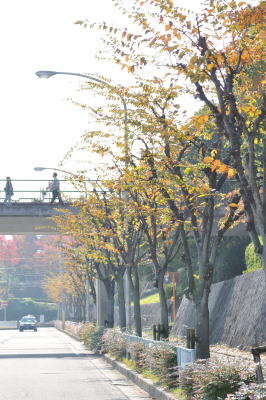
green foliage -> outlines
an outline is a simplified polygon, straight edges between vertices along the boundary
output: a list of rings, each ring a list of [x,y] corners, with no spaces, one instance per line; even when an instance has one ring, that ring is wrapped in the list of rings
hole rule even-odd
[[[179,400],[188,400],[187,396],[185,394],[181,388],[175,388],[171,390],[171,394]]]
[[[80,332],[80,337],[83,341],[85,345],[89,348],[89,350],[97,352],[101,349],[103,332],[104,332],[104,328],[100,327],[96,327],[95,324],[91,323],[85,323]]]
[[[248,270],[244,272],[249,272],[262,268],[262,259],[260,255],[256,254],[254,249],[254,245],[252,242],[246,247],[245,254],[245,258],[247,269]],[[261,237],[260,239],[261,243],[262,243]]]
[[[44,315],[46,321],[51,321],[56,319],[57,315],[57,306],[55,303],[51,303],[40,301],[35,300],[31,298],[13,298],[8,300],[7,317],[8,320],[18,320],[24,315],[31,314],[37,317],[40,315]]]

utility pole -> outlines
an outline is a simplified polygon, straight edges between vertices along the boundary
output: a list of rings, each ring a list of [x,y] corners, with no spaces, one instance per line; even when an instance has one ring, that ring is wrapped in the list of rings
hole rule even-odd
[[[108,302],[106,290],[103,281],[98,278],[96,278],[96,300],[97,298],[96,307],[96,314],[97,326],[99,327],[103,327],[105,326],[105,322],[107,319],[107,300]]]
[[[86,314],[85,316],[86,322],[90,321],[90,295],[89,293],[90,289],[89,280],[87,276],[86,277],[86,307],[85,314]]]

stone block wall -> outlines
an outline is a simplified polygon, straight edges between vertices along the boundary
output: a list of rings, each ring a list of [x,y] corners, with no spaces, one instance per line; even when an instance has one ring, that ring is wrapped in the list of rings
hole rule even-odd
[[[264,273],[261,269],[232,279],[217,283],[212,285],[209,301],[210,319],[210,344],[223,343],[233,347],[237,347],[244,348],[266,344],[266,290]],[[192,303],[184,297],[178,310],[177,317],[172,331],[172,335],[185,336],[186,331],[186,327],[195,327],[195,315]]]

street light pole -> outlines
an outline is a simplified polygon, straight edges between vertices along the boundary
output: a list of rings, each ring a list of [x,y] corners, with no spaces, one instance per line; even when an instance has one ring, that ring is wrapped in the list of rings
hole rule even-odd
[[[87,79],[104,86],[108,87],[113,90],[119,97],[122,102],[124,111],[124,146],[125,166],[128,167],[129,159],[129,154],[128,131],[128,111],[126,102],[124,98],[116,87],[101,79],[95,77],[88,74],[75,73],[71,72],[53,71],[45,70],[41,70],[35,73],[39,78],[43,79],[47,79],[55,75],[67,75],[81,77]],[[131,293],[129,279],[128,275],[128,271],[126,271],[124,276],[125,282],[126,301],[127,321],[127,326],[130,331],[131,328]],[[125,193],[125,200],[127,200],[127,196]]]

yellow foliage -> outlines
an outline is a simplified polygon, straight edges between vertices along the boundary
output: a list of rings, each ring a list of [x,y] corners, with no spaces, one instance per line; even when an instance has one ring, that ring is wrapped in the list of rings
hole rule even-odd
[[[203,160],[203,163],[209,164],[210,163],[213,161],[213,158],[208,156],[209,157],[205,157]]]

